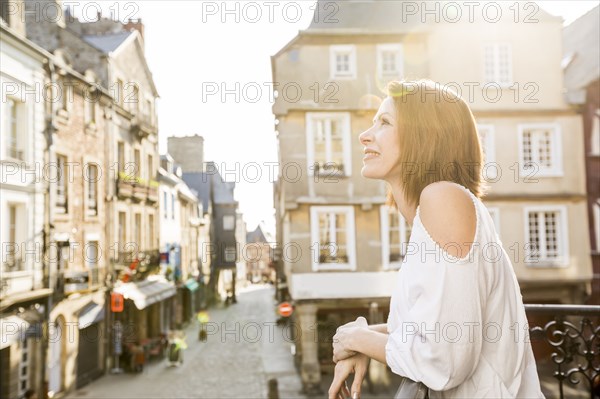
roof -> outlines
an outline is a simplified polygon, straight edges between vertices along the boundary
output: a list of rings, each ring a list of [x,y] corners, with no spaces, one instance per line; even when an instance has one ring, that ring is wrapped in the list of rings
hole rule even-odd
[[[250,232],[247,233],[246,238],[246,242],[249,243],[259,243],[268,242],[261,228],[260,224],[259,224],[254,231]]]
[[[408,33],[423,27],[419,17],[403,18],[405,0],[379,1],[366,0],[358,1],[341,1],[319,0],[311,24],[305,32],[310,33],[330,33],[341,34],[364,33]]]
[[[209,206],[211,195],[211,178],[209,174],[201,172],[190,172],[186,173],[183,173],[182,178],[189,188],[196,192],[197,197],[202,204],[204,214],[208,213]]]
[[[212,175],[213,191],[213,202],[216,204],[235,204],[234,194],[235,182],[226,182],[222,180],[220,175]]]
[[[114,51],[130,37],[133,33],[133,31],[122,31],[122,32],[99,35],[87,35],[83,36],[83,39],[92,45],[105,53],[109,53]]]
[[[572,92],[585,88],[588,84],[600,78],[600,27],[598,23],[600,16],[600,6],[595,7],[563,29],[563,58],[572,58],[565,68],[565,78],[564,83],[567,91]]]

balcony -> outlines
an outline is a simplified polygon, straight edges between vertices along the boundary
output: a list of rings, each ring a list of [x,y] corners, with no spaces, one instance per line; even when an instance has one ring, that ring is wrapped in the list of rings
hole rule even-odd
[[[92,267],[85,270],[68,270],[58,273],[54,289],[55,295],[60,296],[69,295],[75,293],[92,291],[100,287],[103,283],[105,268]]]
[[[152,180],[148,181],[139,177],[128,175],[124,172],[120,172],[117,181],[117,196],[121,199],[126,199],[130,198],[140,202],[146,201],[150,203],[154,203],[158,202],[158,182]]]
[[[158,130],[156,126],[152,123],[150,119],[144,115],[139,113],[131,120],[131,133],[135,136],[137,136],[140,140],[147,137],[151,135],[157,135]]]
[[[158,249],[151,249],[153,250],[139,251],[123,251],[118,253],[116,257],[111,260],[118,275],[118,279],[126,282],[133,281],[144,280],[148,275],[157,273],[160,268],[160,254]]]
[[[536,361],[543,391],[546,397],[573,398],[594,398],[600,396],[600,306],[560,305],[536,305],[525,305],[527,316],[529,321],[530,339],[536,357]]]

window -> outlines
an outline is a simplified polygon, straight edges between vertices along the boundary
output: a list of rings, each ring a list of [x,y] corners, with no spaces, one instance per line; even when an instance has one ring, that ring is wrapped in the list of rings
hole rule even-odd
[[[9,10],[9,1],[1,1],[0,4],[0,18],[6,22],[8,26],[11,26],[10,16],[11,12]]]
[[[235,223],[234,216],[232,215],[224,215],[223,218],[223,229],[226,230],[233,230],[234,228]]]
[[[95,98],[88,98],[84,95],[85,112],[85,116],[86,124],[91,125],[95,125],[96,121],[96,102]]]
[[[98,183],[98,165],[94,164],[89,164],[88,167],[87,178],[86,176],[88,193],[87,202],[87,215],[94,216],[98,215],[98,193],[97,189]]]
[[[1,261],[3,261],[4,271],[9,272],[24,270],[24,266],[18,250],[21,245],[20,242],[23,242],[24,237],[22,237],[22,227],[24,224],[25,220],[23,220],[24,214],[24,209],[23,205],[15,204],[8,204],[8,241],[5,245],[6,251],[6,258]]]
[[[168,199],[167,192],[165,191],[163,191],[163,210],[164,218],[167,219],[168,217],[168,203],[167,205]]]
[[[492,180],[497,178],[498,168],[493,165],[486,165],[495,163],[494,129],[494,126],[490,124],[478,124],[477,127],[478,132],[484,157],[484,164],[485,166],[483,171],[485,177]]]
[[[153,159],[152,155],[148,155],[147,158],[147,165],[148,183],[155,178],[155,175],[153,163]]]
[[[147,249],[153,249],[154,247],[154,243],[155,239],[154,232],[155,227],[154,224],[154,215],[150,214],[152,215],[148,215],[148,245]]]
[[[60,88],[61,89],[60,96],[61,106],[61,110],[67,112],[70,110],[70,105],[72,97],[72,86],[70,83],[63,79]]]
[[[314,271],[323,270],[356,270],[355,251],[354,208],[351,206],[313,206],[311,209],[311,243],[312,267]]]
[[[86,262],[89,269],[90,276],[89,280],[90,284],[94,286],[99,284],[99,280],[98,263],[100,254],[98,241],[89,241],[86,247]]]
[[[397,210],[392,207],[386,206],[381,206],[380,209],[382,245],[382,252],[383,266],[384,270],[391,269],[398,269],[401,265],[402,260],[406,254],[411,233],[411,227]]]
[[[22,397],[25,393],[30,387],[30,368],[31,358],[30,348],[32,339],[28,338],[24,338],[20,343],[21,347],[21,357],[19,365],[19,385],[18,389],[19,393],[19,397]]]
[[[560,130],[558,125],[554,124],[528,124],[519,126],[520,176],[533,178],[540,177],[562,176],[562,146]]]
[[[57,155],[57,165],[56,188],[56,197],[55,204],[56,212],[59,213],[64,214],[68,213],[68,203],[67,166],[66,168],[67,161],[66,157],[61,155]]]
[[[540,266],[544,267],[553,266],[568,266],[568,251],[566,209],[564,206],[545,206],[547,207],[525,208],[526,238],[526,253],[525,262],[532,266]]]
[[[116,96],[116,101],[119,105],[123,106],[124,102],[124,84],[123,80],[119,79],[117,79]]]
[[[595,240],[595,250],[596,252],[600,252],[600,200],[596,200],[598,201],[593,205],[593,211]]]
[[[307,155],[309,175],[326,174],[324,175],[338,174],[350,176],[351,174],[350,135],[350,114],[346,113],[307,113],[306,119],[307,131],[307,144],[308,154]]]
[[[136,213],[134,219],[134,230],[135,244],[138,249],[141,247],[142,239],[142,225],[141,227],[142,222],[141,220],[142,218],[140,213]]]
[[[236,247],[232,246],[227,246],[224,252],[224,256],[225,262],[236,262],[237,258],[237,254]]]
[[[377,46],[377,69],[379,78],[388,79],[401,78],[403,74],[402,55],[402,46],[399,44],[381,44]]]
[[[134,176],[140,178],[141,176],[141,154],[139,149],[134,149]]]
[[[484,47],[484,83],[496,83],[502,87],[506,87],[512,85],[512,67],[511,48],[508,43],[496,43],[492,44],[486,44]]]
[[[330,46],[330,79],[356,79],[356,48],[352,45],[337,45],[335,46]]]
[[[499,237],[500,235],[500,221],[499,212],[500,214],[499,208],[495,207],[487,207],[488,212],[490,215],[494,224],[495,230]]]
[[[23,142],[19,139],[24,136],[26,129],[24,129],[26,124],[25,111],[25,104],[15,99],[8,98],[6,104],[7,105],[5,126],[7,130],[6,141],[6,157],[20,160],[24,160]]]
[[[130,103],[129,106],[130,112],[131,110],[133,114],[138,114],[139,112],[139,88],[137,84],[133,83],[132,86],[132,94],[128,102]]]
[[[174,220],[175,218],[175,196],[172,192],[171,194],[171,219]]]
[[[117,147],[117,156],[118,168],[118,172],[125,172],[125,146],[124,142],[118,142]]]
[[[126,213],[124,212],[119,212],[118,215],[118,227],[119,249],[123,249],[127,241],[126,220]]]
[[[596,109],[595,113],[592,118],[592,128],[590,138],[591,141],[590,146],[591,154],[593,155],[600,156],[600,109]]]

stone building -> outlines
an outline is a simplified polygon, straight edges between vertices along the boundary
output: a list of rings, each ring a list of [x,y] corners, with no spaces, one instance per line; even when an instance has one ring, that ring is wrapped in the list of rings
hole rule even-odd
[[[460,20],[425,15],[422,9],[411,17],[405,13],[407,2],[335,2],[335,21],[328,20],[332,3],[319,0],[312,23],[272,57],[272,75],[279,89],[273,108],[279,145],[280,175],[275,187],[278,247],[282,248],[282,265],[296,309],[295,318],[303,330],[296,343],[303,382],[307,391],[319,391],[322,372],[332,372],[331,338],[336,327],[363,314],[372,323],[385,322],[396,273],[407,248],[411,226],[397,213],[385,206],[386,188],[384,182],[364,179],[360,174],[363,152],[357,136],[370,127],[388,80],[429,78],[461,94],[468,101],[476,118],[486,161],[484,174],[491,188],[484,201],[494,219],[505,249],[510,255],[526,302],[582,303],[588,294],[592,275],[587,230],[585,174],[582,154],[583,134],[577,113],[563,99],[563,79],[560,65],[562,21],[540,10],[535,24],[515,23],[510,10],[498,2],[502,17],[492,25],[479,16],[470,23],[465,9]],[[299,97],[283,89],[293,84],[301,88]],[[380,382],[386,383],[386,373],[372,369]]]

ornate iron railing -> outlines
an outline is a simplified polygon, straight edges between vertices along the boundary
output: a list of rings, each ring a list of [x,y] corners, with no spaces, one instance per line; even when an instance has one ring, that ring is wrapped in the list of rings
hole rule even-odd
[[[531,304],[525,306],[529,321],[530,338],[535,351],[542,385],[547,398],[600,398],[600,306],[566,305],[551,305]],[[545,381],[553,381],[548,375],[551,371],[553,378],[557,384],[544,384]],[[535,320],[545,320],[542,325],[536,325]]]

